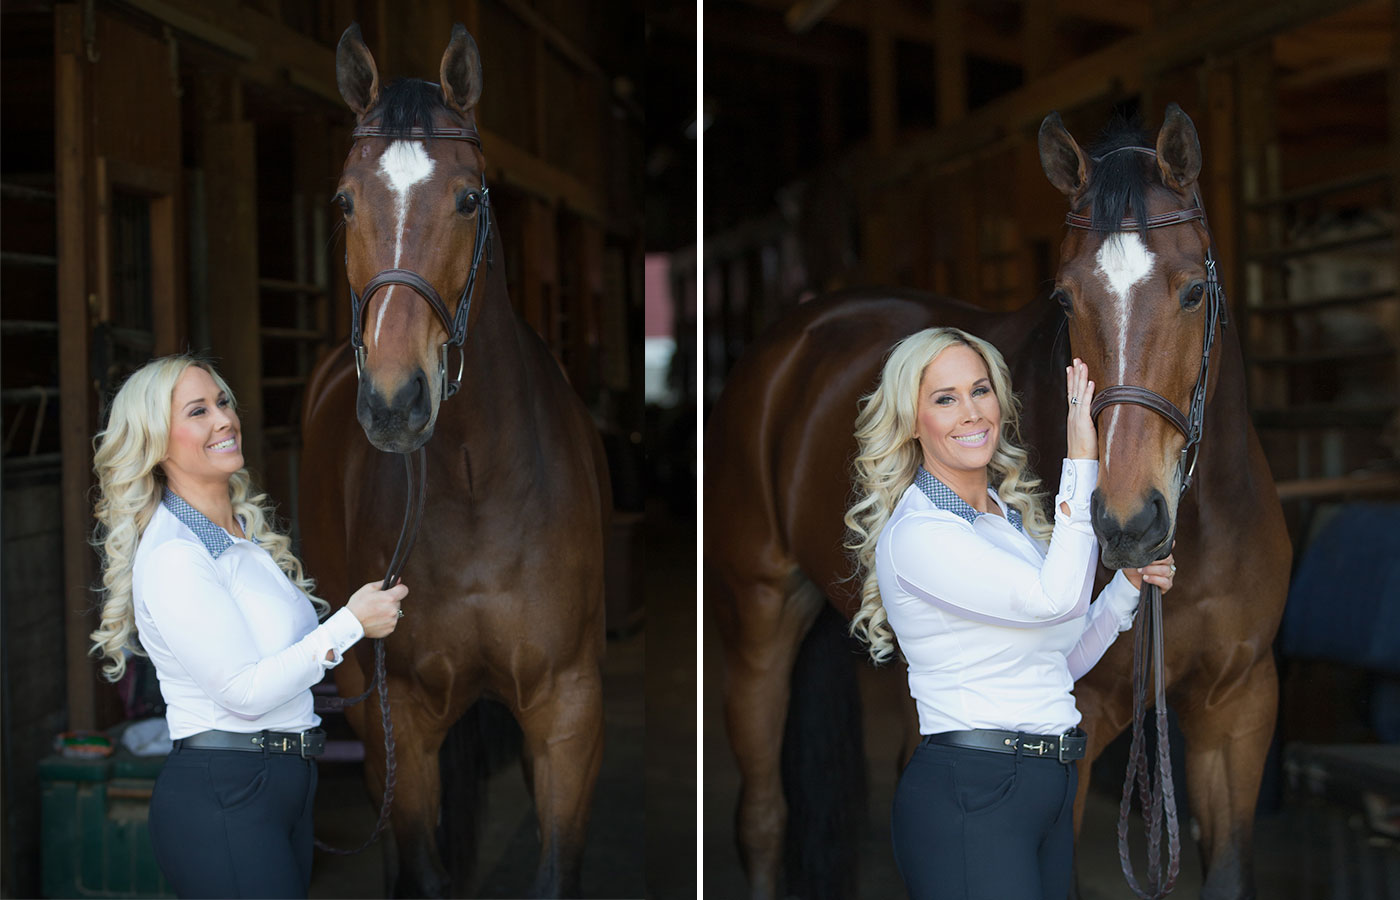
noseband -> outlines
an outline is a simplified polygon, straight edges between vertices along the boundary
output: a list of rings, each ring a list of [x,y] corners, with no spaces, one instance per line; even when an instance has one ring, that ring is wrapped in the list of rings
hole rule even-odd
[[[479,265],[484,255],[490,265],[491,224],[489,194],[483,177],[478,197],[477,225],[469,272],[454,312],[450,314],[436,289],[424,278],[412,270],[397,268],[383,269],[369,280],[360,295],[351,286],[351,343],[355,353],[357,376],[361,378],[367,354],[363,339],[364,311],[376,292],[387,285],[402,285],[413,291],[425,300],[439,317],[448,336],[441,346],[439,373],[444,401],[459,390],[465,359],[463,346],[467,337],[468,322]],[[473,127],[436,128],[430,133],[416,125],[407,134],[387,132],[381,124],[361,124],[351,132],[354,139],[373,137],[414,140],[442,139],[464,141],[481,146],[480,136]],[[450,382],[447,377],[448,350],[457,348],[460,356],[458,377]]]
[[[1112,385],[1097,392],[1089,410],[1096,423],[1099,415],[1108,406],[1126,404],[1141,406],[1162,416],[1187,439],[1179,461],[1179,496],[1184,495],[1192,479],[1202,437],[1212,350],[1217,330],[1228,326],[1228,313],[1224,289],[1218,277],[1212,242],[1204,257],[1206,319],[1200,365],[1188,412],[1184,413],[1172,402],[1160,394],[1147,388],[1133,385]],[[1149,230],[1200,220],[1210,234],[1205,213],[1197,198],[1193,206],[1151,216],[1143,223],[1132,217],[1121,219],[1119,231],[1133,231],[1145,226]],[[1085,230],[1094,230],[1090,217],[1070,213],[1065,218],[1069,226]],[[1119,149],[1147,153],[1155,158],[1156,152],[1148,148],[1130,147]]]

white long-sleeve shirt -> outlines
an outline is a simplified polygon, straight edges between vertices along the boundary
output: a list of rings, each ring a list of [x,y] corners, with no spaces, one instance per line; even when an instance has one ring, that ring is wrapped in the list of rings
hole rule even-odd
[[[909,683],[924,734],[984,728],[1040,734],[1061,734],[1081,721],[1072,693],[1074,682],[1100,659],[1119,632],[1131,628],[1139,593],[1120,571],[1090,604],[1098,546],[1089,519],[1089,498],[1097,482],[1097,460],[1065,460],[1059,493],[1055,499],[1055,525],[1048,547],[1022,532],[1018,513],[1008,509],[994,489],[987,491],[1004,515],[980,514],[921,468],[916,483],[904,493],[877,540],[876,568],[883,605],[909,667]],[[1061,501],[1070,507],[1068,516],[1060,510]]]
[[[139,639],[156,668],[172,740],[213,729],[247,733],[262,731],[301,731],[319,724],[309,688],[321,680],[325,670],[339,663],[344,652],[364,635],[360,622],[348,608],[342,608],[318,626],[314,607],[259,544],[231,536],[168,489],[139,543],[133,570],[133,600]]]

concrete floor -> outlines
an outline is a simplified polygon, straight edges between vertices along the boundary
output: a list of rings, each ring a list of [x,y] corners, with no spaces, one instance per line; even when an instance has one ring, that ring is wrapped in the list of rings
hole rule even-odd
[[[695,896],[695,632],[694,525],[675,520],[659,508],[649,509],[644,535],[642,584],[647,605],[645,626],[633,633],[609,639],[604,667],[605,755],[596,788],[582,875],[584,897],[684,899]],[[467,896],[519,897],[529,890],[539,850],[534,812],[518,766],[511,765],[490,778],[478,856],[477,879]],[[379,811],[371,807],[359,764],[322,764],[317,801],[317,836],[339,847],[357,846],[370,833]],[[312,898],[384,897],[382,851],[377,845],[354,857],[337,857],[317,852],[310,892]]]
[[[890,668],[879,672],[866,665],[860,675],[865,735],[867,785],[866,824],[859,845],[861,896],[865,900],[893,900],[907,896],[890,851],[889,814],[898,773],[903,711],[900,705],[909,701],[903,673]],[[745,896],[746,886],[734,841],[733,818],[739,783],[738,773],[725,736],[721,702],[722,656],[714,623],[707,615],[705,624],[704,767],[704,898],[735,898]],[[1077,874],[1082,900],[1126,900],[1133,897],[1119,868],[1116,832],[1119,787],[1101,787],[1097,780],[1090,792],[1083,829],[1078,842]],[[1281,813],[1259,818],[1256,824],[1256,873],[1259,897],[1281,900],[1328,896],[1323,885],[1306,885],[1299,877],[1299,840],[1293,816]],[[1181,871],[1172,897],[1199,897],[1202,876],[1199,856],[1183,814]],[[1142,820],[1135,807],[1130,836],[1138,879],[1145,877],[1145,843]]]

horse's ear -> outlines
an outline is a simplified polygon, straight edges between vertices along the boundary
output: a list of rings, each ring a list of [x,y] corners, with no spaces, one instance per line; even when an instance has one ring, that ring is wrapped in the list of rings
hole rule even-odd
[[[378,102],[380,85],[376,66],[372,55],[362,39],[360,26],[353,22],[344,32],[338,44],[336,55],[336,70],[338,87],[343,98],[360,120]]]
[[[1039,131],[1038,143],[1042,167],[1049,180],[1055,187],[1072,200],[1082,191],[1087,181],[1087,161],[1078,144],[1065,128],[1058,112],[1051,111],[1043,121]]]
[[[1202,165],[1202,155],[1197,132],[1192,120],[1175,102],[1168,104],[1163,124],[1157,139],[1157,158],[1163,181],[1168,187],[1178,190],[1184,190],[1197,181]]]
[[[479,102],[482,86],[482,69],[479,53],[474,40],[462,24],[453,25],[451,39],[442,59],[440,71],[440,82],[445,101],[448,106],[465,116]]]

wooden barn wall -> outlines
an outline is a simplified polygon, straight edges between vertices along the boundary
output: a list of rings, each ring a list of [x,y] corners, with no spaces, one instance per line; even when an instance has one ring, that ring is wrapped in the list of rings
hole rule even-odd
[[[3,606],[3,896],[37,895],[37,782],[32,772],[58,730],[109,726],[124,715],[118,693],[99,679],[86,636],[95,626],[97,558],[91,547],[91,442],[106,402],[128,371],[150,356],[188,349],[211,352],[239,397],[247,460],[288,521],[296,519],[300,411],[307,373],[349,331],[348,291],[333,195],[353,122],[335,87],[334,47],[346,25],[358,20],[385,76],[416,76],[434,80],[453,22],[464,22],[477,38],[486,74],[479,119],[512,301],[548,344],[605,428],[626,434],[641,428],[639,328],[641,243],[640,180],[642,133],[640,107],[615,93],[609,72],[628,52],[614,13],[597,3],[509,0],[320,0],[316,2],[100,0],[6,5],[0,30],[3,98],[3,357]]]

